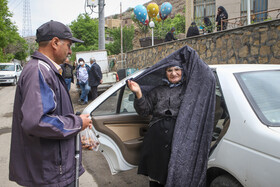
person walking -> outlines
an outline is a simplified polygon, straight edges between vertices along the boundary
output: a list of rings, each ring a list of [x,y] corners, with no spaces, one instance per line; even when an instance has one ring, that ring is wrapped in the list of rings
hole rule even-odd
[[[64,79],[68,89],[69,92],[71,88],[71,82],[74,83],[74,79],[73,72],[74,67],[70,64],[69,58],[66,58],[65,62],[61,65],[62,70],[63,70],[62,72],[62,76]]]
[[[60,22],[54,21],[49,21],[38,28],[36,34],[36,40],[39,45],[38,51],[34,52],[31,59],[24,68],[20,76],[16,89],[13,114],[10,155],[9,170],[9,180],[14,181],[20,185],[29,187],[42,186],[54,187],[59,186],[74,186],[75,182],[75,149],[76,135],[82,130],[91,126],[91,121],[89,118],[89,114],[75,115],[70,96],[63,78],[61,75],[61,65],[72,52],[70,47],[73,42],[84,42],[73,37],[69,28]],[[82,166],[80,153],[79,175],[83,174],[85,170]]]
[[[223,22],[222,24],[222,20],[227,20],[228,18],[228,14],[226,10],[223,6],[219,6],[218,9],[217,15],[216,17],[217,27],[217,31],[226,30],[227,28],[227,22]]]
[[[188,29],[186,37],[190,37],[194,36],[199,35],[199,31],[197,26],[195,22],[192,22],[190,27]]]
[[[83,58],[79,58],[78,63],[79,64],[76,71],[77,73],[77,77],[78,83],[81,89],[81,95],[78,101],[79,103],[84,105],[88,103],[88,94],[90,90],[90,88],[88,82],[90,68],[85,62]]]
[[[170,31],[166,34],[164,42],[173,41],[171,40],[176,40],[176,38],[174,36],[175,29],[173,26]]]
[[[91,65],[89,73],[89,86],[91,87],[92,99],[93,101],[98,95],[97,88],[99,84],[102,84],[102,74],[100,66],[97,64],[95,59],[94,58],[90,58],[90,63]]]

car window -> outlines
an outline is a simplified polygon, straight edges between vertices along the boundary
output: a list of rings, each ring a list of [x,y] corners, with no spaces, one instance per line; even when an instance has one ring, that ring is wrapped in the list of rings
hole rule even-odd
[[[13,65],[0,65],[0,71],[15,71],[15,66]]]
[[[115,114],[117,113],[118,99],[121,93],[121,89],[114,93],[109,97],[93,111],[92,114],[93,116],[106,115]]]
[[[120,110],[120,113],[131,113],[136,112],[134,106],[134,101],[135,95],[127,88],[129,87],[125,87],[125,88],[122,98]]]
[[[279,84],[280,80],[280,71],[267,71],[249,72],[236,74],[237,79],[241,86],[243,91],[252,107],[255,112],[262,122],[269,126],[280,126],[280,101],[279,97],[280,93],[280,88]]]
[[[114,93],[109,97],[100,105],[95,109],[92,113],[93,116],[108,115],[118,114],[123,113],[131,113],[135,112],[134,106],[133,105],[134,99],[134,95],[126,86],[119,89],[119,90]]]

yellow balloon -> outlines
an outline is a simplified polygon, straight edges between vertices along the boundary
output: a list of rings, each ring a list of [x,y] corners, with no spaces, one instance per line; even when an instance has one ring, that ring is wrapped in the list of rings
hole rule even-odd
[[[149,3],[147,7],[147,10],[148,14],[151,18],[156,17],[159,11],[159,8],[157,4],[155,3]]]
[[[161,22],[159,21],[163,21],[162,20],[159,15],[160,14],[158,14],[155,19],[157,20],[155,21]]]

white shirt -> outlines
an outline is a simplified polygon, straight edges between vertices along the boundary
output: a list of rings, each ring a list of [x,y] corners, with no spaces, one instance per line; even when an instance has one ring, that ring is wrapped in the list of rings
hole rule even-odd
[[[81,66],[78,71],[79,71],[79,75],[78,79],[84,83],[88,80],[88,74],[87,70],[85,66],[83,67]]]

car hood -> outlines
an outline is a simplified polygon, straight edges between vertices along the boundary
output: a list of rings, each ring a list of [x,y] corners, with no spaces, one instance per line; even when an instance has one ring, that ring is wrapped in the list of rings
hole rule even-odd
[[[0,71],[0,75],[11,75],[15,73],[14,71]]]

